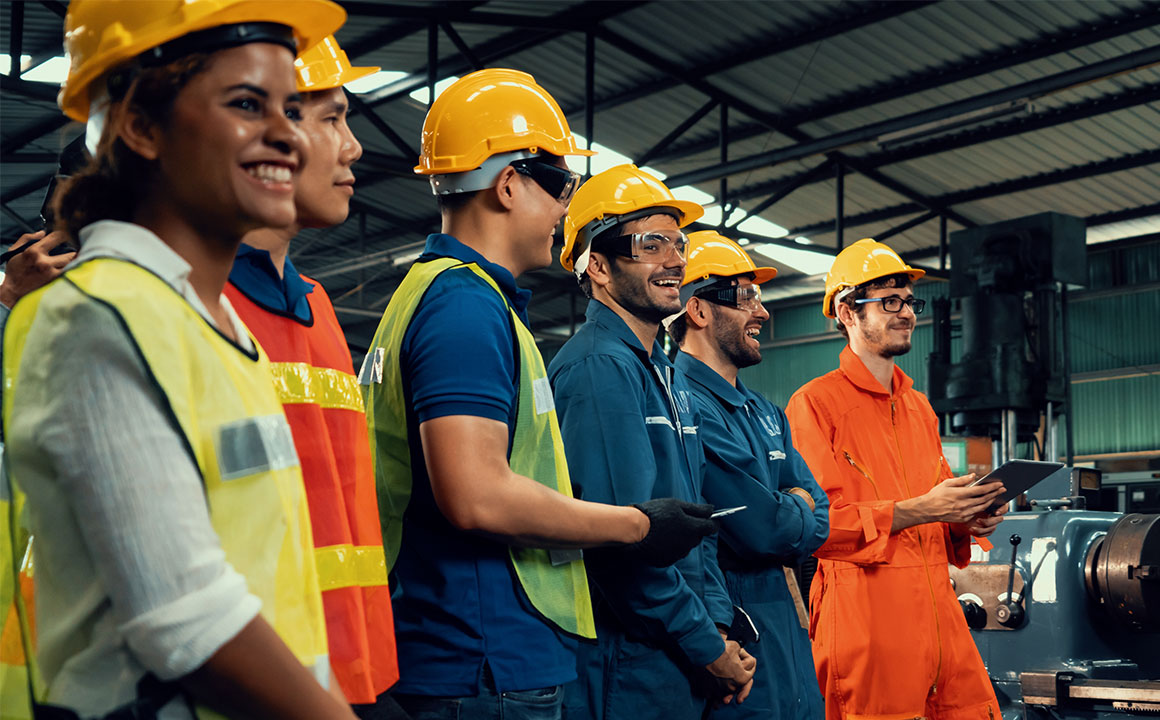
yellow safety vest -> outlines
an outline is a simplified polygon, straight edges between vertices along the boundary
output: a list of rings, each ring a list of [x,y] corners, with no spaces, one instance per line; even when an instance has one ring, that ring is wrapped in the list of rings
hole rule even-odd
[[[93,259],[67,272],[63,277],[21,300],[10,317],[4,337],[4,426],[7,431],[7,469],[14,500],[19,500],[22,468],[34,461],[38,445],[13,420],[47,388],[59,388],[59,378],[49,377],[42,359],[54,340],[70,332],[69,318],[75,307],[96,301],[112,309],[124,325],[158,387],[202,477],[212,523],[229,563],[246,578],[248,589],[262,601],[261,613],[299,660],[325,682],[329,675],[326,635],[304,488],[292,436],[273,386],[267,359],[259,347],[250,355],[216,331],[176,291],[154,274],[125,260]],[[23,627],[28,668],[38,701],[49,696],[28,641],[27,611],[18,593],[15,600]],[[17,526],[7,528],[5,555],[11,559]]]
[[[366,401],[367,419],[378,494],[384,546],[389,567],[393,567],[401,545],[402,521],[412,491],[412,474],[402,376],[399,360],[400,349],[414,312],[431,283],[444,271],[474,272],[501,296],[510,314],[518,347],[519,385],[516,425],[509,460],[511,469],[565,495],[573,497],[560,430],[543,361],[533,337],[493,279],[480,266],[450,258],[442,258],[414,264],[394,294],[379,326],[360,373]],[[510,558],[521,586],[534,607],[560,629],[585,638],[596,637],[585,567],[579,558],[554,565],[547,549],[510,547]]]
[[[21,524],[15,521],[21,514],[23,502],[14,502],[8,483],[7,476],[0,470],[0,548],[11,544],[11,552],[0,551],[0,720],[30,720],[32,716],[29,698],[28,676],[23,634],[17,611],[16,594],[21,592],[23,602],[27,604],[32,600],[32,566],[30,549],[31,539],[23,529],[13,535],[10,528],[20,528]]]

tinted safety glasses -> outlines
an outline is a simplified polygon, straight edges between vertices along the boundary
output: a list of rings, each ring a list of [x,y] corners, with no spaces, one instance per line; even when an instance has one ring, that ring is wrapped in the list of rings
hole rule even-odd
[[[744,287],[735,286],[720,288],[709,289],[695,293],[695,296],[720,305],[729,306],[755,313],[761,306],[761,289],[759,285],[749,285]]]
[[[685,258],[689,238],[682,232],[674,230],[639,233],[597,239],[592,249],[601,252],[608,252],[642,262],[662,262],[668,259],[670,253],[676,253],[681,259]]]
[[[582,176],[568,169],[534,158],[514,160],[510,164],[518,173],[527,177],[534,181],[548,194],[557,200],[561,204],[567,206],[580,184]]]
[[[911,307],[915,315],[921,314],[924,310],[926,301],[923,299],[913,297],[904,299],[896,295],[886,296],[888,297],[856,299],[855,304],[881,303],[884,311],[890,313],[899,313],[904,305]]]

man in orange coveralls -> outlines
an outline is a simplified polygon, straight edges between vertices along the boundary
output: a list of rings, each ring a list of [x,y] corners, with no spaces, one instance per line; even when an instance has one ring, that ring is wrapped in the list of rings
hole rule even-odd
[[[810,630],[814,660],[828,720],[906,720],[919,717],[934,720],[1000,720],[999,709],[990,681],[949,581],[948,561],[962,568],[970,561],[970,537],[991,534],[1007,508],[990,515],[986,511],[1002,489],[991,485],[969,487],[974,475],[952,478],[942,454],[937,419],[925,396],[912,388],[912,381],[893,361],[909,350],[916,317],[925,302],[914,297],[910,284],[925,272],[911,268],[887,246],[865,238],[839,253],[827,277],[822,310],[848,339],[837,369],[804,385],[786,406],[795,443],[830,500],[830,536],[815,554],[820,563],[810,591]]]
[[[351,168],[363,151],[346,122],[348,102],[342,85],[379,70],[375,67],[351,67],[346,54],[331,37],[302,53],[295,63],[298,89],[303,95],[299,126],[310,139],[308,159],[295,183],[296,223],[293,227],[257,229],[244,237],[224,291],[229,301],[268,354],[277,390],[292,431],[303,473],[326,621],[330,664],[346,698],[363,720],[406,717],[386,691],[399,679],[393,620],[364,409],[348,346],[329,297],[319,283],[299,274],[287,254],[292,239],[302,227],[322,228],[341,224],[347,217],[355,179]]]

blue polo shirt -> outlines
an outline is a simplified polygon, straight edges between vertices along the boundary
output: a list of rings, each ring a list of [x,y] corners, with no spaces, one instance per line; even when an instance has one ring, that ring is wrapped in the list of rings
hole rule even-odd
[[[314,284],[302,278],[287,255],[285,259],[283,272],[280,276],[267,251],[243,244],[239,248],[229,275],[229,281],[246,296],[260,306],[269,311],[293,317],[304,323],[309,323],[312,318],[307,296],[314,290]]]
[[[584,500],[625,505],[668,496],[701,503],[703,456],[698,437],[699,419],[684,381],[678,376],[657,342],[648,352],[617,313],[593,299],[586,310],[586,322],[553,358],[549,371],[573,488]],[[677,650],[696,666],[708,665],[725,650],[715,622],[728,627],[733,615],[716,562],[711,538],[670,567],[655,568],[604,557],[587,561],[589,575],[599,593],[597,633],[615,633],[652,647]]]
[[[435,504],[417,427],[426,420],[451,415],[468,415],[501,421],[514,431],[519,377],[511,315],[494,289],[470,270],[444,271],[428,288],[404,336],[400,353],[413,474],[413,493],[404,519],[401,549],[392,577],[395,629],[401,677],[395,692],[434,696],[463,697],[476,695],[484,662],[489,665],[499,692],[526,690],[564,684],[575,677],[574,640],[565,637],[534,610],[515,577],[507,545],[453,528]],[[526,308],[532,293],[518,287],[512,274],[447,234],[430,235],[421,261],[443,256],[477,264],[496,282],[523,323],[527,324]]]

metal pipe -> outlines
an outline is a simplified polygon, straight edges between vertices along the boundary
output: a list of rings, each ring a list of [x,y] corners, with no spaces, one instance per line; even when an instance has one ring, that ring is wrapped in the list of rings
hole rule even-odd
[[[438,66],[439,62],[438,53],[438,48],[439,26],[437,21],[433,20],[428,23],[427,68],[427,81],[429,92],[429,97],[428,108],[435,101],[435,89],[438,78]]]
[[[23,71],[21,59],[23,51],[24,2],[13,2],[11,8],[9,37],[10,41],[10,65],[7,75],[13,78],[19,79]]]
[[[834,227],[836,239],[836,247],[839,251],[843,249],[844,245],[843,236],[844,229],[843,225],[844,221],[844,183],[845,167],[841,162],[836,164],[836,202],[835,223]]]
[[[721,103],[719,113],[719,148],[720,162],[723,164],[728,162],[728,145],[729,141],[728,126],[728,105]],[[721,219],[719,226],[723,231],[727,217],[728,193],[728,183],[727,176],[722,176],[719,181],[719,187],[718,202],[721,209]]]
[[[585,124],[588,149],[592,148],[594,136],[595,98],[595,33],[590,30],[585,34]],[[586,159],[586,176],[592,176],[592,159],[590,155]]]
[[[1074,432],[1075,416],[1071,383],[1070,350],[1068,302],[1068,289],[1066,283],[1061,283],[1060,290],[1060,311],[1062,327],[1063,365],[1065,393],[1066,441],[1066,463],[1069,467],[1073,464],[1075,455]]]
[[[939,270],[946,270],[947,257],[949,249],[948,238],[948,223],[946,215],[940,215],[939,220]]]

